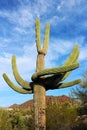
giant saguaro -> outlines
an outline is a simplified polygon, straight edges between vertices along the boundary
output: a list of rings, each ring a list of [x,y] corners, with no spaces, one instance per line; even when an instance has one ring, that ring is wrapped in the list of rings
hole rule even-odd
[[[32,82],[24,81],[18,72],[18,70],[16,64],[16,57],[14,56],[12,56],[12,68],[14,76],[16,80],[21,87],[21,88],[13,84],[12,82],[6,74],[4,72],[3,76],[8,85],[13,89],[18,92],[24,94],[34,94],[34,114],[35,130],[46,130],[46,116],[45,112],[46,102],[46,94],[45,94],[47,90],[52,89],[57,89],[64,88],[72,86],[81,82],[81,80],[79,79],[73,81],[67,82],[65,83],[61,81],[65,80],[72,71],[73,70],[79,67],[79,63],[77,62],[79,54],[79,52],[78,45],[75,45],[69,57],[66,61],[62,66],[53,68],[49,68],[45,69],[44,66],[44,58],[46,54],[48,49],[49,35],[50,29],[50,25],[48,24],[47,23],[45,31],[43,47],[41,46],[40,35],[40,20],[38,19],[36,19],[35,29],[36,33],[36,44],[37,50],[38,56],[37,54],[36,68],[36,72],[32,75],[31,80],[32,78]]]

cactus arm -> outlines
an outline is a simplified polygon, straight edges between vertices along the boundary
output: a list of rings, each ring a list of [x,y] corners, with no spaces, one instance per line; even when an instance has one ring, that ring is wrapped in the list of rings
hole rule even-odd
[[[63,88],[70,87],[74,85],[79,84],[81,81],[81,79],[78,79],[70,82],[62,83],[58,84],[58,88]],[[56,85],[56,87],[57,87],[57,86]]]
[[[24,88],[27,89],[31,89],[30,83],[22,79],[18,72],[17,66],[16,63],[16,56],[12,56],[12,68],[14,76],[19,85],[20,85]]]
[[[65,65],[69,65],[73,63],[76,63],[79,56],[79,54],[78,45],[75,45],[72,51],[72,52],[69,57],[64,64]],[[64,74],[62,80],[61,78],[62,81],[65,80],[72,71],[68,71],[70,72],[67,72]]]
[[[40,77],[41,76],[47,75],[56,74],[65,73],[65,72],[73,70],[79,67],[79,63],[75,63],[75,64],[64,66],[54,68],[46,69],[43,70],[35,73],[32,75],[32,79],[33,81]]]
[[[44,53],[45,55],[47,53],[49,40],[49,36],[50,28],[50,24],[47,24],[46,27],[44,39],[43,49],[42,50]]]
[[[40,21],[37,17],[36,22],[36,27],[35,25],[36,34],[36,42],[37,52],[39,53],[41,51],[41,47],[40,36]]]
[[[78,45],[76,44],[73,49],[70,55],[66,61],[65,61],[64,65],[66,65],[74,63],[77,61],[79,54]]]
[[[44,54],[44,56],[47,52],[48,48],[49,36],[50,28],[50,24],[47,24],[46,27],[44,39],[43,50],[41,47],[40,34],[40,21],[37,17],[36,22],[36,27],[35,25],[36,29],[36,42],[37,52],[40,53]]]
[[[69,65],[73,63],[76,63],[79,55],[78,45],[75,45],[70,55],[66,61],[63,66],[65,65]],[[52,79],[53,76],[54,80],[55,85],[56,84],[60,81],[61,81],[65,80],[72,71],[68,71],[70,72],[67,72],[61,75],[58,75],[57,77],[57,74],[55,78],[55,74],[54,76],[53,74],[51,78],[48,76],[49,80]],[[48,82],[48,81],[47,80],[47,82]]]
[[[51,86],[51,84],[50,85],[46,87],[46,90],[52,89],[51,90],[54,90],[55,89],[67,88],[67,87],[70,87],[77,84],[79,84],[81,82],[81,79],[74,80],[69,82],[61,83],[55,85],[53,82],[54,85]],[[50,86],[51,86],[51,87]]]
[[[28,90],[23,88],[18,87],[12,83],[12,82],[4,72],[3,77],[6,82],[11,88],[17,92],[21,93],[22,94],[32,94],[32,90]]]

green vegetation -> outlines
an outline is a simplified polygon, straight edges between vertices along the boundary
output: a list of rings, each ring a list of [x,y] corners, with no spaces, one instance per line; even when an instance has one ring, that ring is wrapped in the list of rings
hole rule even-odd
[[[79,87],[77,87],[77,88],[72,90],[72,92],[73,96],[74,96],[81,101],[82,105],[83,104],[87,103],[87,71],[85,71],[83,75],[83,77],[82,81],[79,85]]]
[[[73,102],[58,103],[49,105],[48,107],[47,105],[46,112],[47,121],[46,126],[46,130],[84,130],[82,129],[86,130],[85,125],[83,123],[83,119],[79,119],[77,118],[83,114],[87,114],[87,105],[83,106],[81,106],[78,102],[72,101]],[[9,111],[9,110],[0,109],[0,130],[34,130],[33,111],[34,110],[28,109],[23,109],[25,110],[19,109],[14,109]],[[82,113],[83,111],[84,109],[84,113]]]
[[[12,130],[12,129],[9,116],[8,115],[8,111],[1,108],[0,109],[0,130]]]
[[[82,82],[78,85],[80,86],[76,86],[78,87],[74,89],[71,89],[71,96],[74,100],[75,99],[80,102],[80,106],[77,108],[78,118],[77,122],[78,126],[78,128],[76,124],[75,128],[77,128],[74,130],[81,130],[85,129],[83,130],[87,129],[87,71],[85,71],[83,75],[83,77]]]
[[[73,128],[74,123],[77,116],[77,109],[76,105],[67,103],[64,103],[60,104],[55,104],[52,106],[48,106],[47,111],[47,130],[71,130],[71,128]]]
[[[17,109],[11,110],[0,109],[0,130],[34,130],[34,128],[33,119],[31,118],[33,118],[31,110],[25,110],[27,111],[23,110],[17,110],[19,109],[15,110]]]

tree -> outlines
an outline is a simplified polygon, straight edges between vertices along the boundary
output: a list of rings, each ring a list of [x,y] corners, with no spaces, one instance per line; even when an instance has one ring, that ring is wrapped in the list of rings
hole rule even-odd
[[[35,29],[36,31],[36,44],[37,50],[38,56],[37,54],[36,68],[36,72],[32,75],[31,80],[32,78],[32,82],[28,82],[22,79],[18,72],[16,64],[16,58],[14,55],[12,58],[12,67],[14,75],[14,76],[16,80],[22,88],[18,87],[19,86],[14,85],[7,75],[4,72],[3,76],[8,85],[13,89],[18,92],[24,94],[30,94],[34,93],[34,112],[35,130],[46,130],[46,111],[45,113],[46,107],[46,101],[45,97],[46,93],[46,90],[52,89],[56,89],[69,87],[73,85],[78,84],[81,80],[79,79],[72,81],[64,83],[62,81],[66,79],[67,77],[72,71],[73,70],[79,67],[79,63],[77,62],[79,54],[78,44],[77,46],[76,44],[71,54],[64,64],[60,67],[57,67],[48,69],[44,69],[44,59],[48,49],[49,34],[50,30],[50,24],[47,24],[46,27],[44,39],[44,42],[43,47],[41,46],[40,35],[40,20],[38,19],[36,19]]]
[[[83,104],[87,103],[87,88],[81,88],[83,87],[79,88],[77,86],[77,88],[73,90],[73,92],[77,99],[80,100],[81,103]]]
[[[87,71],[85,71],[83,75],[83,77],[82,81],[76,89],[72,89],[71,92],[73,96],[77,98],[77,99],[81,101],[82,105],[83,104],[87,103]]]

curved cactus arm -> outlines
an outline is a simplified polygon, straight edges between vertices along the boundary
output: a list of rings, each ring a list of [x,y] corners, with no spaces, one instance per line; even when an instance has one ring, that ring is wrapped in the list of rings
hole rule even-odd
[[[52,86],[50,86],[50,85],[46,87],[46,90],[53,89],[51,90],[64,88],[70,87],[74,85],[79,84],[81,81],[81,79],[78,79],[76,80],[64,83],[60,83],[55,85],[55,84]]]
[[[65,62],[63,66],[68,65],[72,65],[70,64],[76,63],[79,56],[79,49],[77,48],[79,48],[77,44],[76,44],[73,49],[70,55],[66,61]],[[55,84],[59,82],[60,81],[61,81],[65,80],[72,71],[68,71],[70,72],[67,72],[63,74],[60,76],[58,74],[58,79],[56,76],[55,83]]]
[[[14,76],[19,85],[20,85],[24,88],[27,89],[31,89],[30,83],[22,79],[23,78],[19,75],[16,63],[16,56],[12,56],[12,68]]]
[[[12,82],[4,72],[3,77],[6,82],[11,88],[17,92],[21,93],[22,94],[32,94],[32,90],[28,90],[23,88],[18,87],[12,83]]]
[[[79,48],[77,44],[76,44],[73,49],[70,55],[66,61],[65,61],[64,65],[68,65],[76,62],[78,58],[79,54]]]
[[[36,25],[35,23],[36,27],[35,25],[36,35],[36,42],[37,52],[39,53],[41,51],[41,47],[40,36],[40,21],[37,17],[36,21]]]
[[[79,54],[78,45],[75,45],[72,51],[72,52],[69,57],[64,64],[65,65],[69,65],[73,63],[76,63],[79,56]],[[72,71],[68,71],[70,72],[67,72],[64,74],[62,80],[61,78],[62,81],[65,80]]]
[[[44,54],[46,54],[48,49],[49,38],[50,28],[50,24],[47,24],[46,27],[44,38],[44,42],[42,51],[43,51]]]
[[[61,83],[57,85],[56,86],[56,87],[61,88],[71,87],[72,86],[80,83],[81,81],[81,79],[76,79],[78,80],[70,81],[72,82]]]
[[[33,81],[37,79],[38,77],[46,75],[56,74],[65,73],[65,72],[73,70],[79,67],[79,63],[75,63],[75,64],[64,66],[54,68],[46,69],[43,70],[35,73],[32,75],[32,79]]]

